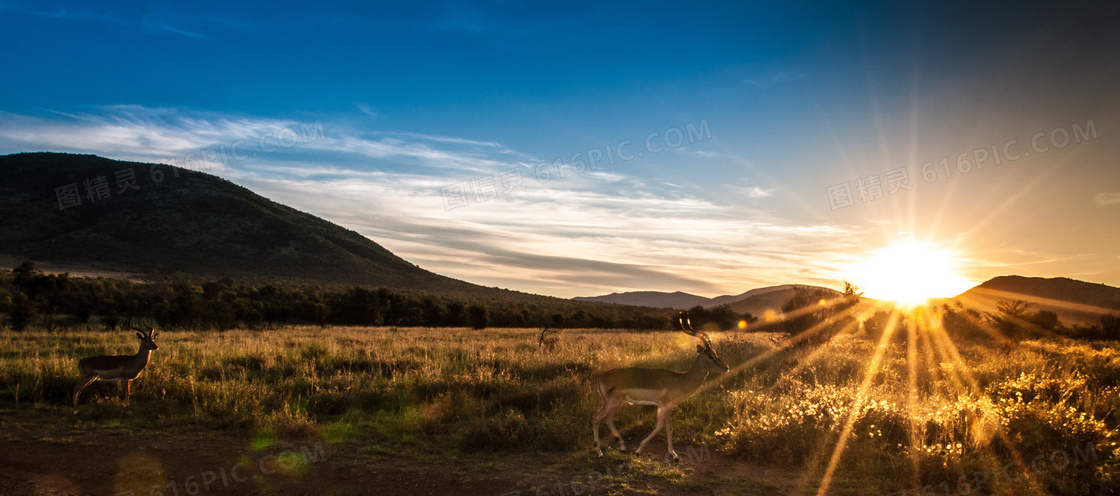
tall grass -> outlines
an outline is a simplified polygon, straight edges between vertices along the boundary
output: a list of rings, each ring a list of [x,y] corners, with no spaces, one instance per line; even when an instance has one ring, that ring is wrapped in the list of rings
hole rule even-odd
[[[538,351],[536,330],[526,329],[478,331],[455,328],[421,329],[296,327],[280,331],[164,332],[158,336],[159,350],[153,352],[149,366],[133,384],[131,410],[143,422],[198,423],[217,427],[249,430],[270,429],[291,435],[350,424],[372,441],[432,443],[468,452],[506,450],[570,451],[590,445],[588,425],[599,401],[588,381],[594,370],[633,363],[686,369],[692,361],[688,341],[673,334],[565,330],[558,345],[549,351]],[[92,354],[134,354],[138,345],[131,332],[29,333],[0,332],[0,389],[0,396],[40,407],[64,410],[77,377],[77,360]],[[95,383],[82,392],[79,417],[97,419],[119,415],[121,388],[113,384]],[[619,415],[620,423],[634,423],[641,412],[648,424],[653,417],[637,409]],[[687,426],[677,430],[688,435]]]
[[[936,487],[934,494],[964,494],[957,484],[979,472],[989,475],[1011,463],[1030,478],[976,489],[976,494],[1075,494],[1116,489],[1118,452],[1114,440],[1120,417],[1120,350],[1112,345],[1031,341],[1009,350],[955,342],[959,358],[929,340],[881,344],[845,334],[820,347],[779,351],[765,334],[716,333],[714,346],[733,371],[713,380],[674,411],[674,438],[679,446],[706,442],[725,454],[758,463],[798,467],[812,480],[821,480],[834,457],[838,462],[832,487],[845,492],[872,494]],[[695,355],[685,334],[565,330],[553,350],[538,350],[536,329],[428,329],[295,327],[272,331],[164,332],[157,337],[160,347],[142,376],[133,384],[132,407],[122,409],[119,386],[97,383],[84,390],[78,418],[88,422],[129,417],[136,427],[191,424],[288,436],[315,435],[374,446],[403,444],[436,452],[586,452],[591,447],[590,418],[601,404],[589,384],[594,371],[625,365],[687,369]],[[69,419],[69,394],[77,378],[77,359],[93,354],[132,354],[138,346],[131,332],[4,332],[0,332],[0,402]],[[629,440],[645,437],[655,422],[651,409],[630,407],[621,410],[616,421]],[[1030,460],[1059,451],[1086,453],[1090,446],[1094,457],[1034,475]],[[841,435],[846,435],[843,452],[835,457]],[[878,368],[868,370],[878,352]]]
[[[969,494],[972,490],[958,488],[957,483],[987,479],[983,493],[1018,494],[1080,494],[1120,488],[1116,480],[1120,458],[1115,441],[1120,400],[1116,373],[1120,371],[1120,353],[1114,348],[1075,343],[1027,342],[1010,351],[957,342],[960,360],[931,353],[932,361],[917,360],[913,375],[908,366],[907,343],[882,345],[844,335],[822,348],[789,353],[728,381],[726,403],[730,409],[726,426],[716,433],[726,450],[760,462],[800,465],[820,475],[832,458],[842,435],[847,431],[837,474],[849,484],[883,480],[882,491],[907,490],[929,494]],[[1068,465],[1059,456],[1052,467],[1045,457],[1035,469],[1030,464],[1039,454],[1048,457],[1057,452],[1070,456]],[[879,368],[868,372],[867,368],[877,350],[883,353]],[[925,354],[919,341],[915,355]],[[868,374],[873,374],[865,387],[860,387]],[[993,482],[997,471],[1002,480]]]

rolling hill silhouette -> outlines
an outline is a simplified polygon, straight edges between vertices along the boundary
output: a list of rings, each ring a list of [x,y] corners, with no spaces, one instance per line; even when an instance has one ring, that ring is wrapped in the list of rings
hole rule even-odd
[[[793,297],[795,285],[787,284],[753,289],[738,295],[727,295],[709,298],[682,292],[666,292],[644,291],[621,293],[591,297],[576,297],[572,300],[611,303],[658,308],[671,308],[679,310],[687,310],[698,305],[707,308],[728,304],[732,310],[738,313],[749,313],[754,316],[762,316],[768,309],[780,314],[781,306]],[[838,291],[816,286],[805,286],[812,288],[817,288],[839,295]]]
[[[614,293],[607,295],[588,297],[575,297],[571,300],[580,301],[610,303],[657,308],[669,308],[682,310],[691,308],[698,305],[702,305],[711,300],[708,298],[678,291],[673,293],[653,291],[638,291],[636,292]]]
[[[0,253],[13,260],[28,259],[39,262],[147,275],[187,275],[346,284],[491,295],[504,291],[480,286],[432,273],[404,260],[359,233],[270,200],[214,175],[169,166],[112,160],[96,156],[53,153],[24,153],[0,156],[0,166],[5,178],[0,185]]]
[[[1062,277],[1050,278],[1015,276],[999,276],[991,279],[953,298],[966,306],[989,312],[996,312],[998,302],[1021,300],[1030,303],[1032,311],[1049,310],[1057,314],[1063,323],[1069,324],[1078,322],[1093,323],[1099,322],[1101,316],[1112,313],[1120,313],[1120,289],[1102,284],[1092,283]]]

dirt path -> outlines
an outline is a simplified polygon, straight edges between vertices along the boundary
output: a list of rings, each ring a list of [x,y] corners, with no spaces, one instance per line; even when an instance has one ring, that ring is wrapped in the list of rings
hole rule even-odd
[[[423,495],[474,494],[497,494],[496,490],[516,486],[510,475],[462,477],[448,467],[409,467],[404,460],[385,460],[370,467],[343,453],[344,445],[332,446],[322,442],[281,442],[254,450],[246,440],[231,439],[218,433],[186,434],[148,434],[84,433],[60,435],[37,429],[2,427],[0,431],[0,495],[94,495],[167,496],[271,494],[364,494],[375,493]]]
[[[357,443],[330,444],[320,441],[271,443],[253,448],[251,441],[220,432],[167,433],[133,433],[96,429],[64,429],[0,425],[0,496],[39,495],[173,496],[284,494],[384,494],[388,495],[579,496],[586,494],[656,494],[660,495],[735,494],[789,494],[793,487],[790,475],[775,469],[748,465],[715,454],[686,469],[684,479],[670,482],[658,476],[625,474],[622,479],[598,480],[572,469],[571,457],[541,455],[541,467],[531,467],[533,461],[521,460],[524,469],[511,469],[516,463],[419,462],[408,457],[371,454]],[[498,465],[506,468],[477,468]]]

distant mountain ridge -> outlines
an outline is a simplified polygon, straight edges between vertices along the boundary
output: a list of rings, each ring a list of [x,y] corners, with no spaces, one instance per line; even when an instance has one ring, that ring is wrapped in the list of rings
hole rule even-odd
[[[795,295],[795,288],[801,285],[777,286],[778,290],[767,291],[755,294],[744,299],[731,304],[729,308],[738,313],[749,313],[753,316],[762,317],[769,315],[775,316],[782,313],[781,308]],[[840,296],[842,292],[818,286],[801,286],[822,290],[833,298]]]
[[[780,312],[780,308],[793,296],[794,288],[801,285],[787,284],[753,289],[737,295],[726,295],[712,298],[708,298],[678,291],[673,293],[652,291],[638,291],[590,297],[576,297],[572,300],[612,303],[659,308],[670,308],[678,310],[685,310],[698,306],[709,308],[722,305],[729,305],[732,310],[739,313],[749,313],[755,316],[761,316],[767,311]],[[819,288],[838,294],[839,292],[831,289],[814,286],[807,287]]]
[[[589,297],[573,297],[571,300],[595,302],[610,303],[657,308],[687,309],[709,302],[709,298],[678,291],[673,293],[652,291],[639,291],[637,292],[615,293],[608,295]]]
[[[1113,287],[1103,284],[1086,282],[1063,277],[1053,278],[1029,277],[1012,275],[995,277],[979,285],[979,288],[1009,292],[1029,296],[1074,302],[1106,308],[1120,309],[1120,288]]]
[[[1056,313],[1064,324],[1080,323],[1098,323],[1101,316],[1112,313],[1120,313],[1120,288],[1097,283],[1091,283],[1063,277],[1053,278],[1029,277],[1013,275],[995,277],[953,298],[966,306],[989,312],[997,311],[1000,301],[1023,300],[1031,304],[1031,311],[1048,310]]]
[[[487,294],[499,291],[432,273],[404,260],[359,233],[270,200],[214,175],[164,165],[117,161],[96,156],[53,153],[26,153],[0,156],[0,170],[5,174],[0,186],[0,254],[9,259],[22,259],[143,274],[275,279]]]
[[[728,304],[728,305],[738,303],[744,300],[769,293],[792,289],[795,285],[787,284],[753,289],[737,295],[727,295],[711,298],[708,303],[704,305],[707,308]]]

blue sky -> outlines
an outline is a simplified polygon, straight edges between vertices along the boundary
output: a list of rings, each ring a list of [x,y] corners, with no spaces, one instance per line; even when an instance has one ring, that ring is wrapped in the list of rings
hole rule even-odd
[[[1120,286],[1120,121],[1120,15],[1107,1],[1055,7],[893,2],[692,5],[660,3],[540,5],[520,2],[368,4],[145,2],[104,4],[0,1],[0,72],[0,153],[48,150],[187,165],[228,179],[268,197],[354,229],[425,269],[481,284],[566,297],[633,290],[680,290],[711,296],[793,281],[839,287],[847,267],[899,239],[920,238],[959,254],[964,275],[976,283],[996,275],[1066,276]],[[904,168],[910,189],[890,188],[899,170]],[[595,170],[582,163],[602,153]]]

